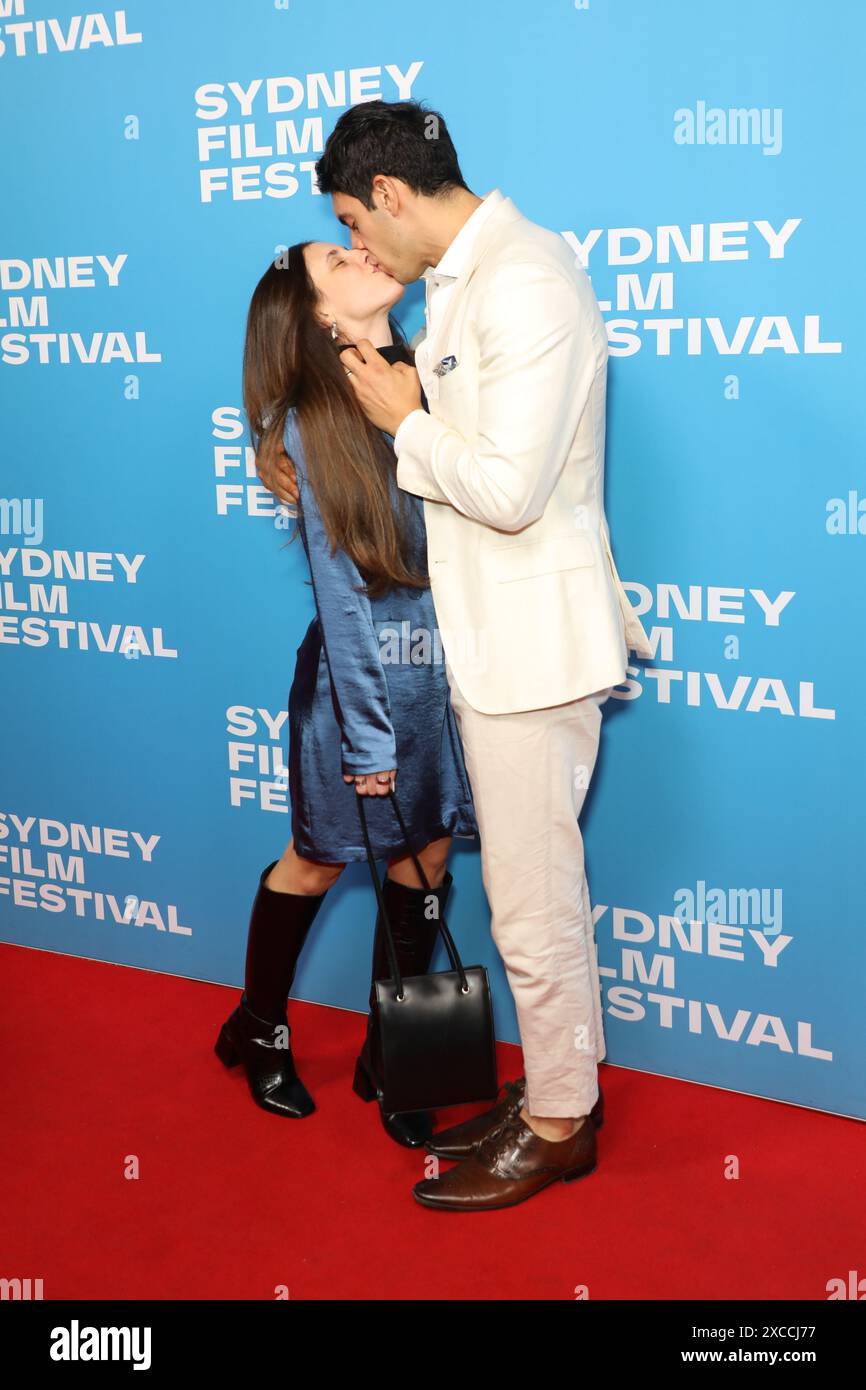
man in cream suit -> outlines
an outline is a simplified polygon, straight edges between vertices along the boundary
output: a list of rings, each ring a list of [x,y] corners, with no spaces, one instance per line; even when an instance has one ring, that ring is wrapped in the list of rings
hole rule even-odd
[[[603,703],[625,675],[629,649],[651,656],[649,640],[623,589],[613,560],[603,502],[607,341],[605,326],[587,276],[562,236],[532,222],[497,187],[480,199],[465,185],[443,118],[413,102],[370,102],[351,108],[340,118],[317,165],[317,178],[352,240],[402,283],[426,280],[426,335],[416,348],[416,368],[388,364],[366,339],[340,355],[368,419],[394,437],[398,484],[425,500],[431,589],[481,835],[482,875],[491,910],[491,929],[514,995],[526,1074],[491,1112],[433,1137],[429,1151],[461,1161],[413,1189],[418,1202],[443,1210],[493,1209],[521,1202],[558,1179],[570,1180],[593,1170],[601,1111],[597,1064],[605,1055],[598,969],[579,817],[596,759]],[[430,410],[422,410],[419,379]]]

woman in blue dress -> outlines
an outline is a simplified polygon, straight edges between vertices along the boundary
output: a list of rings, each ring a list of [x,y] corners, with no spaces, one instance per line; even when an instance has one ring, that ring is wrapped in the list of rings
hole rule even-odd
[[[411,975],[427,972],[452,879],[446,867],[452,837],[477,834],[472,797],[449,691],[428,578],[423,500],[398,488],[391,437],[370,424],[357,402],[340,359],[340,349],[365,337],[391,362],[414,360],[389,312],[405,288],[362,251],[324,242],[297,243],[265,272],[251,299],[244,351],[244,406],[259,462],[286,451],[294,463],[299,493],[298,526],[310,569],[316,614],[298,649],[289,699],[289,784],[292,837],[282,856],[263,869],[251,911],[242,999],[220,1032],[215,1050],[227,1067],[243,1061],[254,1101],[272,1113],[300,1118],[316,1108],[292,1061],[286,1005],[302,946],[326,894],[347,863],[367,859],[356,799],[362,795],[374,856],[388,861],[383,891],[401,973]],[[404,1146],[421,1146],[433,1132],[429,1113],[388,1114],[381,1105],[379,1040],[371,1013],[353,1087],[362,1100],[378,1098],[385,1130]],[[410,838],[437,902],[435,911],[413,865],[388,793],[395,789]],[[373,981],[391,975],[379,919],[374,934],[370,1003],[374,1000]]]

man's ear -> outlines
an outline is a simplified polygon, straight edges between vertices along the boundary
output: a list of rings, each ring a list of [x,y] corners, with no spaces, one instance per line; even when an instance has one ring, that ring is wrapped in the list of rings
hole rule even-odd
[[[394,217],[399,211],[402,191],[401,182],[390,175],[378,174],[373,178],[372,190],[378,209],[385,212]]]

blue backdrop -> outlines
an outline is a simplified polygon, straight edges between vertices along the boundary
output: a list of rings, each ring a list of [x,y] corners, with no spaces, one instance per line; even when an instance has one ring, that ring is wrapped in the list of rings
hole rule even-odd
[[[0,548],[3,764],[0,804],[0,923],[6,941],[239,986],[249,910],[261,868],[279,855],[290,834],[285,777],[286,703],[296,649],[313,613],[303,554],[258,483],[240,412],[241,349],[249,295],[276,250],[300,239],[344,240],[312,169],[340,112],[359,100],[417,98],[444,112],[473,191],[501,188],[523,213],[566,236],[587,267],[610,330],[607,509],[619,570],[657,645],[608,704],[599,768],[583,820],[603,979],[609,1062],[865,1118],[862,895],[864,743],[862,714],[864,310],[858,227],[862,224],[862,8],[831,0],[796,23],[788,0],[701,7],[683,0],[440,1],[433,10],[396,1],[130,0],[125,9],[88,14],[65,0],[0,0],[0,107],[5,131],[0,296],[3,467]],[[352,866],[331,896],[301,961],[295,996],[365,1010],[374,910],[365,866]],[[499,1038],[518,1041],[513,1006],[490,934],[476,844],[457,844],[450,918],[469,960],[491,967]],[[412,285],[397,310],[409,338],[423,326],[423,294]]]

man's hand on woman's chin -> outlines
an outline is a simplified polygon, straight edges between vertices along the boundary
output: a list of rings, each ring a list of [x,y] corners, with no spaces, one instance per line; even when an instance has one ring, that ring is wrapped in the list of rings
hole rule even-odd
[[[275,465],[271,467],[257,458],[256,463],[257,473],[262,485],[284,503],[296,506],[299,500],[299,493],[294,465],[290,457],[283,448]]]

